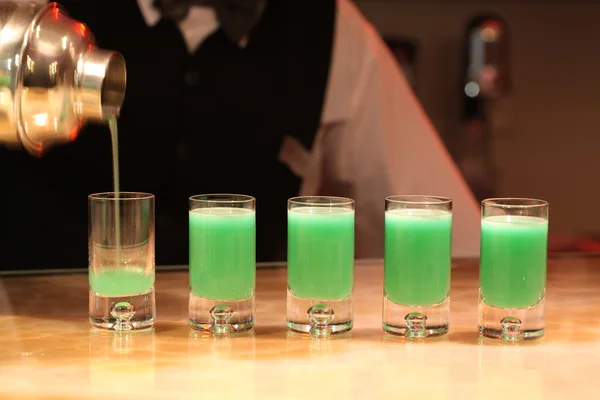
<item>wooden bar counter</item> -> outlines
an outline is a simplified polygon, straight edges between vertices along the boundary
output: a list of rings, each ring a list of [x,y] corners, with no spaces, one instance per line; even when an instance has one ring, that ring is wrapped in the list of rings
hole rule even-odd
[[[381,320],[383,266],[379,261],[357,263],[355,278],[355,327],[350,333],[324,340],[313,340],[306,336],[288,333],[285,328],[286,271],[283,267],[259,268],[257,274],[257,326],[253,333],[223,338],[199,337],[187,327],[188,273],[184,270],[158,271],[156,277],[157,322],[153,331],[128,334],[98,333],[90,330],[88,320],[88,278],[86,273],[0,277],[0,399],[66,399],[95,398],[118,399],[335,399],[599,399],[600,392],[600,258],[572,256],[549,260],[546,336],[541,340],[513,345],[478,338],[477,329],[478,270],[476,261],[454,264],[452,276],[450,333],[440,338],[414,342],[382,333]]]

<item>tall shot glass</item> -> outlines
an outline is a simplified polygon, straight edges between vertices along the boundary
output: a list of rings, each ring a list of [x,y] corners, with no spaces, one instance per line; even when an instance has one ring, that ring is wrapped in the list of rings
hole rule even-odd
[[[192,196],[189,201],[189,254],[190,260],[189,324],[194,329],[217,335],[247,331],[255,325],[256,230],[255,225],[255,199],[251,196],[232,194],[208,194]]]
[[[479,332],[481,336],[511,341],[515,341],[538,338],[544,335],[545,327],[545,293],[547,266],[548,223],[549,209],[548,203],[542,200],[517,198],[486,199],[482,203],[479,308]]]
[[[293,331],[309,333],[315,336],[326,336],[332,333],[339,333],[351,330],[353,323],[354,232],[354,201],[348,198],[315,196],[291,198],[288,202],[288,265],[287,328]]]
[[[386,332],[413,338],[442,335],[448,332],[449,320],[452,225],[452,199],[432,196],[405,195],[388,197],[385,201],[385,239],[384,272],[383,328]]]
[[[101,329],[124,331],[145,329],[153,326],[155,319],[155,303],[154,286],[155,278],[154,195],[146,193],[122,192],[117,195],[112,193],[91,194],[88,199],[89,293],[89,319],[92,326]]]

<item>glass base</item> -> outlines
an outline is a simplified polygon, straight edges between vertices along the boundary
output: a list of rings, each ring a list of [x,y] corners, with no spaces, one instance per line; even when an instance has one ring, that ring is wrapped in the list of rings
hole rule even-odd
[[[352,329],[353,325],[353,296],[351,295],[345,299],[341,300],[310,300],[297,297],[292,294],[288,287],[287,300],[287,319],[286,324],[289,329],[296,332],[304,333],[308,333],[314,336],[324,336],[346,332]]]
[[[189,325],[194,329],[208,333],[218,335],[226,335],[230,333],[236,333],[248,331],[254,327],[255,321],[255,295],[243,300],[215,300],[196,296],[190,292],[189,299]]]
[[[102,296],[89,289],[89,320],[92,327],[105,330],[125,331],[140,330],[147,329],[153,327],[155,320],[155,292],[153,285],[151,290],[146,293],[129,296]]]
[[[545,332],[545,296],[534,306],[523,308],[500,308],[487,305],[480,294],[479,307],[479,332],[480,336],[508,341],[516,341],[536,339],[542,337]]]
[[[419,338],[439,336],[447,333],[449,329],[450,301],[448,296],[444,301],[434,305],[424,306],[415,306],[403,305],[394,303],[385,296],[383,307],[383,320],[382,327],[385,332],[410,338]]]

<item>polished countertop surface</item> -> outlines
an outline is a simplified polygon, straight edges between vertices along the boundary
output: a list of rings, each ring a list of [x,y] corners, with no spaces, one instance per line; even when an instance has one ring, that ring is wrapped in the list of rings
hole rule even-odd
[[[376,399],[385,398],[438,399],[595,399],[600,397],[600,258],[565,257],[549,260],[546,336],[538,341],[507,344],[477,337],[477,316],[478,270],[476,262],[463,262],[455,265],[452,273],[450,334],[439,338],[415,342],[382,333],[381,322],[383,268],[381,262],[357,263],[355,279],[355,328],[349,333],[323,341],[285,331],[286,268],[260,268],[257,272],[257,326],[253,333],[223,338],[197,336],[187,326],[187,271],[159,271],[156,276],[157,322],[153,331],[127,334],[99,333],[90,330],[88,322],[88,287],[86,274],[0,277],[0,399],[138,398],[219,399]]]

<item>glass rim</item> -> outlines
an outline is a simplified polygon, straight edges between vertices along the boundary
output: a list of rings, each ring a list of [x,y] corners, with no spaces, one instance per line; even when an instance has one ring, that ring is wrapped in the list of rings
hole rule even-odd
[[[150,193],[144,192],[135,192],[126,191],[122,192],[119,192],[119,197],[114,197],[117,192],[104,192],[94,193],[87,196],[89,200],[123,201],[144,200],[154,199],[155,195]]]
[[[388,196],[385,198],[386,202],[402,204],[428,205],[439,205],[452,204],[452,199],[447,197],[430,195],[394,195],[392,196]],[[428,199],[423,201],[419,201],[416,199]]]
[[[519,208],[524,209],[531,208],[546,207],[550,204],[546,201],[541,199],[531,198],[505,197],[507,198],[492,198],[484,199],[481,203],[482,206],[490,207],[503,208]],[[520,205],[519,202],[523,202]],[[508,203],[513,202],[515,203]]]
[[[337,206],[351,206],[355,204],[354,200],[350,198],[338,196],[297,196],[288,199],[288,204],[292,204],[297,205],[318,207]]]
[[[239,204],[256,202],[255,197],[249,195],[226,193],[214,193],[210,194],[199,194],[188,197],[190,202],[206,203],[227,204]]]

